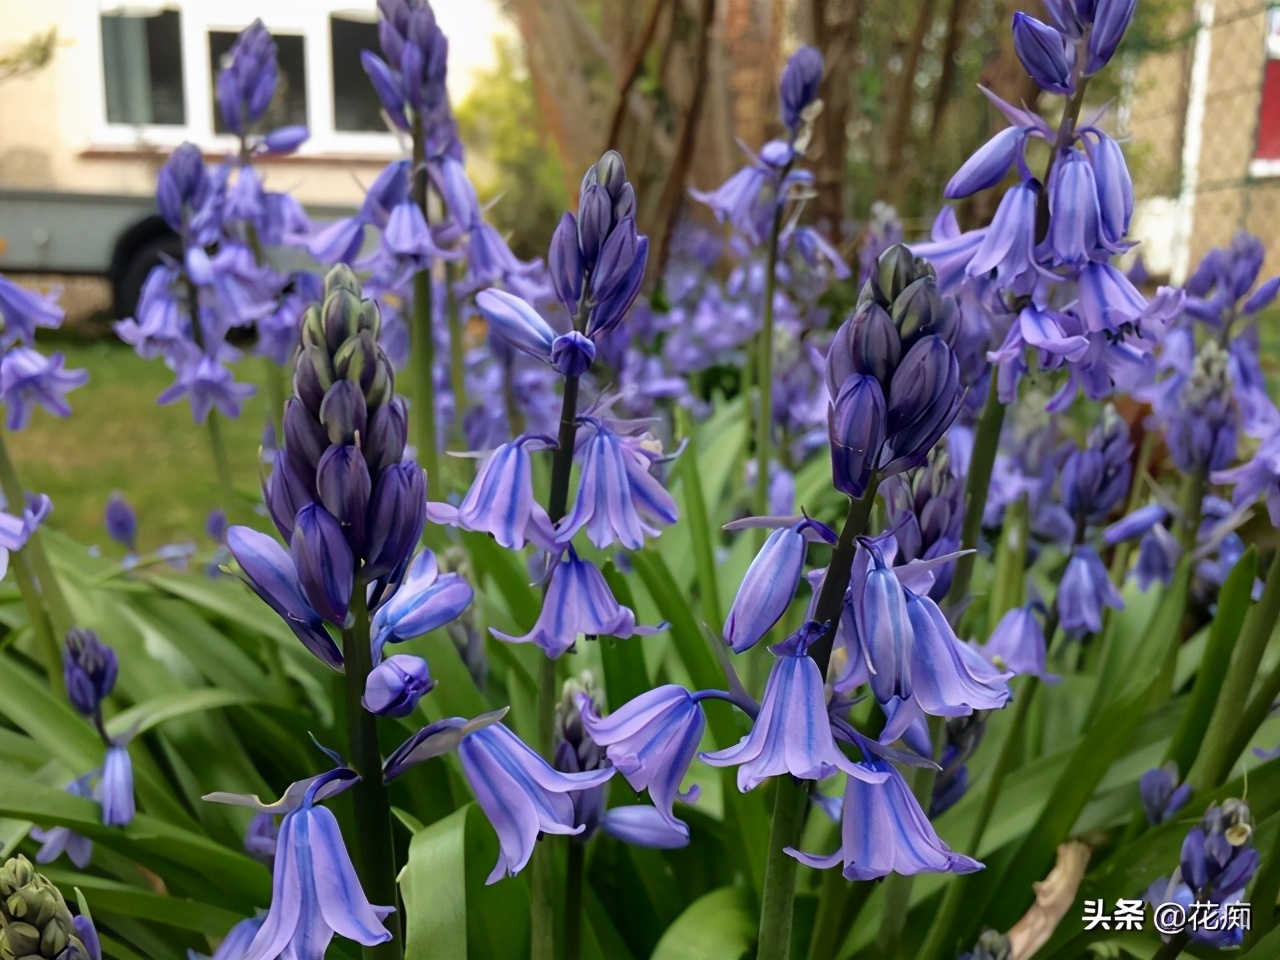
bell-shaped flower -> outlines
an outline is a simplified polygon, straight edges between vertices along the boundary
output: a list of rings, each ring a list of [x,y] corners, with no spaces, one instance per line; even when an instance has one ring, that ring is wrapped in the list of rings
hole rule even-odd
[[[1098,142],[1089,149],[1089,158],[1092,164],[1096,183],[1102,238],[1111,249],[1122,244],[1128,232],[1134,209],[1134,197],[1132,180],[1120,146],[1115,140],[1100,131],[1089,129]]]
[[[696,794],[696,787],[687,793],[680,792],[680,786],[696,753],[705,728],[705,715],[698,696],[677,685],[667,684],[641,694],[602,719],[589,705],[581,710],[583,725],[593,741],[605,748],[607,757],[636,791],[648,790],[655,807],[668,822],[680,823],[673,814],[674,801],[692,802]]]
[[[240,921],[225,936],[212,956],[201,955],[193,951],[188,950],[188,960],[242,960],[260,929],[267,914],[260,915]]]
[[[586,528],[589,540],[600,550],[617,543],[632,550],[641,548],[645,537],[658,537],[662,526],[675,523],[679,516],[675,502],[648,469],[661,456],[647,448],[644,441],[618,434],[596,418],[585,418],[581,424],[576,454],[583,465],[574,506],[557,527],[557,543],[566,545],[579,530]]]
[[[1074,88],[1073,75],[1075,47],[1055,28],[1018,10],[1014,13],[1012,27],[1013,42],[1016,55],[1033,80],[1043,89],[1049,92],[1065,95],[1071,94]]]
[[[366,679],[365,692],[361,702],[366,710],[375,714],[399,718],[406,717],[412,713],[420,699],[434,688],[436,682],[430,677],[427,662],[419,657],[408,655],[394,655],[376,665]]]
[[[102,702],[113,691],[118,675],[118,659],[114,649],[101,643],[96,633],[92,630],[72,629],[67,633],[62,652],[64,679],[70,703],[85,717],[94,717],[99,713]]]
[[[928,262],[935,270],[939,290],[944,293],[952,293],[965,280],[968,266],[974,255],[985,242],[987,227],[961,232],[954,209],[948,205],[940,211],[931,227],[930,240],[912,244],[910,248],[912,253]]]
[[[368,579],[385,577],[404,567],[421,537],[426,519],[426,480],[422,469],[414,460],[402,460],[383,469],[375,479],[367,516],[362,574]]]
[[[372,643],[375,662],[381,655],[384,645],[424,635],[458,618],[474,599],[474,589],[457,573],[440,574],[434,552],[424,548],[409,566],[404,577],[390,598],[377,608],[371,623]]]
[[[36,862],[40,864],[50,864],[65,852],[69,860],[78,868],[82,870],[86,869],[92,857],[93,843],[90,839],[74,832],[69,828],[62,826],[45,829],[33,827],[30,832],[32,839],[42,844],[36,855]],[[90,785],[91,774],[73,780],[65,790],[72,795],[86,799],[91,799],[94,793]]]
[[[68,417],[72,410],[66,400],[66,394],[86,383],[90,377],[87,370],[64,370],[64,355],[58,352],[46,357],[31,347],[16,347],[5,354],[0,363],[0,397],[7,408],[6,425],[9,430],[23,430],[29,422],[34,405],[39,406],[55,416]]]
[[[842,875],[851,882],[878,879],[893,873],[910,876],[925,872],[971,873],[983,869],[983,865],[967,856],[955,853],[938,837],[901,774],[886,761],[874,760],[860,765],[863,775],[847,779],[841,817],[841,847],[829,856],[813,855],[788,847],[785,852],[806,865],[820,870],[843,864]]]
[[[136,813],[132,764],[126,745],[122,742],[114,742],[107,747],[99,788],[102,822],[108,826],[128,826],[133,820]]]
[[[355,563],[353,555],[337,519],[320,505],[313,503],[303,507],[296,516],[291,541],[291,553],[298,581],[311,606],[327,621],[341,627],[346,627],[349,615],[349,605],[354,585]]]
[[[1211,482],[1234,486],[1232,501],[1234,506],[1239,507],[1252,502],[1260,495],[1265,495],[1266,503],[1272,525],[1280,528],[1280,428],[1262,442],[1252,459],[1236,467],[1211,473]]]
[[[341,671],[343,663],[342,653],[325,628],[323,619],[307,598],[299,582],[295,566],[288,552],[271,537],[246,526],[235,525],[227,530],[227,546],[243,571],[251,588],[281,617],[308,649],[330,668]]]
[[[688,825],[680,821],[670,821],[653,806],[636,804],[610,808],[605,811],[600,823],[601,829],[610,836],[622,842],[654,849],[678,849],[688,845],[690,838]]]
[[[540,316],[536,310],[521,298],[500,289],[487,289],[476,295],[476,307],[489,325],[491,331],[515,348],[539,360],[549,362],[556,331]]]
[[[947,199],[961,199],[979,191],[997,185],[1005,176],[1022,150],[1027,136],[1026,128],[1010,127],[999,132],[973,154],[952,177],[945,188],[944,195]]]
[[[186,396],[191,406],[192,414],[196,423],[204,423],[213,408],[232,420],[238,418],[244,403],[256,390],[251,384],[236,383],[230,370],[217,358],[205,355],[185,359],[178,367],[176,382],[160,394],[157,402],[162,405],[170,404]]]
[[[887,476],[924,464],[930,451],[951,425],[959,411],[964,394],[956,355],[939,335],[930,335],[919,340],[910,348],[893,374],[886,406],[886,438],[880,454],[879,469]]]
[[[490,627],[492,635],[507,642],[517,643],[534,642],[548,657],[555,659],[574,647],[579,636],[610,636],[620,639],[656,633],[662,628],[636,625],[634,611],[618,604],[599,570],[589,561],[579,558],[571,546],[563,558],[554,564],[539,618],[530,632],[522,636],[514,636]]]
[[[809,644],[826,630],[825,625],[809,622],[785,642],[773,648],[778,655],[767,681],[759,713],[748,735],[735,746],[701,755],[703,761],[714,766],[739,766],[737,780],[740,791],[747,792],[769,777],[789,774],[800,779],[821,780],[841,770],[853,777],[884,778],[848,759],[836,745],[827,710],[827,699],[821,672],[807,651]]]
[[[555,531],[544,509],[534,498],[530,450],[542,449],[555,445],[550,438],[538,435],[523,435],[510,442],[502,444],[488,456],[478,470],[471,487],[459,506],[436,502],[427,503],[427,518],[436,524],[447,524],[476,532],[489,533],[500,546],[519,551],[530,541],[545,550],[555,550]]]
[[[3,331],[0,335],[0,344],[6,347],[18,342],[29,345],[33,342],[37,328],[55,329],[60,326],[65,316],[65,311],[57,304],[57,293],[43,294],[27,289],[0,275],[0,319],[3,323]]]
[[[806,550],[806,539],[803,531],[808,521],[803,520],[797,524],[775,530],[769,536],[752,562],[742,580],[725,622],[723,638],[735,653],[741,653],[758,643],[780,620],[796,595],[802,575]]]
[[[1190,800],[1192,793],[1192,787],[1190,783],[1179,784],[1179,771],[1176,763],[1170,762],[1159,767],[1148,770],[1140,777],[1139,784],[1143,806],[1149,824],[1156,826],[1174,817]]]
[[[1062,678],[1046,671],[1046,643],[1042,628],[1035,616],[1034,605],[1012,608],[1004,614],[986,644],[979,648],[981,655],[998,670],[1018,675],[1033,675],[1048,683],[1057,683]]]
[[[282,956],[308,960],[321,960],[335,934],[369,947],[389,941],[392,936],[382,922],[395,908],[371,905],[363,892],[334,814],[317,804],[321,789],[337,774],[349,775],[351,771],[336,771],[313,780],[298,806],[286,813],[281,823],[274,868],[271,908],[242,960],[271,960]]]
[[[1042,250],[1050,264],[1081,267],[1100,252],[1105,256],[1107,244],[1101,232],[1101,215],[1096,180],[1092,166],[1080,150],[1068,149],[1061,152],[1054,167],[1048,190],[1050,213],[1048,232]]]
[[[1021,292],[1029,286],[1028,279],[1036,276],[1034,261],[1036,214],[1040,189],[1037,183],[1029,180],[1008,190],[1002,199],[991,223],[965,269],[967,276],[981,278],[993,273],[997,289]],[[924,249],[920,255],[929,255]]]
[[[129,553],[136,553],[137,519],[136,512],[122,494],[115,492],[109,498],[104,517],[106,530],[109,537],[126,548]]]
[[[877,463],[885,440],[887,415],[881,386],[874,376],[852,373],[844,381],[828,410],[828,431],[831,449],[833,484],[839,491],[857,500],[865,495],[873,469]]]
[[[1090,76],[1102,70],[1112,59],[1136,12],[1137,0],[1096,0],[1094,16],[1093,26],[1089,33],[1087,43],[1087,58],[1083,74]]]
[[[805,45],[800,47],[787,61],[780,80],[780,103],[784,125],[794,133],[800,125],[803,112],[817,97],[824,70],[824,60],[822,54],[814,47]]]
[[[1062,626],[1067,631],[1086,631],[1094,634],[1102,630],[1102,610],[1104,605],[1116,609],[1123,609],[1123,599],[1112,583],[1105,565],[1091,546],[1078,545],[1073,550],[1059,585],[1057,597],[1057,608]]]
[[[468,720],[453,718],[435,722],[410,738],[387,759],[383,770],[388,781],[425,759],[456,749],[464,774],[480,806],[499,836],[500,858],[486,882],[492,884],[506,875],[513,876],[527,865],[539,834],[578,835],[586,826],[575,823],[575,808],[570,794],[604,784],[615,772],[614,766],[574,773],[559,773],[500,722],[505,710]]]

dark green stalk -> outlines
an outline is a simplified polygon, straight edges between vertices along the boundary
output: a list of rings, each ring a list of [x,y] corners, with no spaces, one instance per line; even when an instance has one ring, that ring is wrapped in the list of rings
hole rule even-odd
[[[1247,615],[1201,746],[1187,779],[1198,795],[1221,784],[1266,715],[1271,700],[1262,700],[1280,667],[1273,670],[1253,699],[1247,699],[1257,675],[1258,668],[1280,611],[1280,557],[1272,561],[1261,598]],[[1244,711],[1239,710],[1242,703],[1246,704]]]
[[[787,960],[790,955],[797,862],[783,852],[785,847],[794,846],[798,841],[808,794],[806,785],[789,776],[775,777],[776,789],[761,903],[758,957],[773,960]],[[873,475],[864,496],[859,499],[852,499],[816,603],[814,619],[828,626],[822,637],[809,648],[809,653],[825,677],[844,597],[848,585],[856,549],[856,538],[865,533],[880,480],[879,475]]]
[[[682,408],[677,408],[676,413],[678,429],[687,443],[686,449],[680,460],[681,480],[691,537],[704,620],[718,633],[722,630],[724,623],[715,564],[711,524],[709,520],[701,480],[698,459],[697,432],[687,412]]]
[[[571,840],[568,847],[565,915],[566,919],[565,934],[565,960],[578,960],[581,955],[581,906],[585,861],[585,844]]]
[[[981,523],[1005,415],[1005,405],[999,400],[997,378],[993,371],[986,401],[975,434],[965,492],[965,514],[963,522],[960,550],[971,551],[976,548],[981,529]],[[960,606],[967,597],[976,558],[975,553],[965,553],[957,559],[951,586],[945,603],[952,608]]]
[[[434,375],[435,354],[432,277],[430,267],[414,275],[413,317],[410,338],[411,358],[409,372],[413,390],[414,429],[413,434],[420,461],[426,471],[429,483],[439,483],[435,414],[436,410]],[[413,199],[423,212],[424,218],[428,217],[428,182],[425,164],[425,142],[420,119],[415,116],[413,128]]]
[[[753,509],[756,515],[763,516],[768,513],[769,470],[771,455],[773,402],[774,298],[776,287],[776,269],[783,208],[780,202],[776,208],[771,229],[767,254],[764,299],[762,310],[762,327],[759,339],[757,360],[760,397],[756,434],[757,482]]]
[[[544,842],[534,851],[532,881],[531,920],[533,960],[556,960],[554,920],[555,882],[552,844]],[[555,524],[566,514],[576,435],[579,377],[565,377],[557,448],[554,454],[547,515]],[[549,762],[553,761],[555,707],[558,697],[555,661],[545,657],[540,662],[538,679],[536,743],[542,756]],[[581,889],[566,896],[566,911],[572,903],[576,908],[572,914],[566,913],[566,937],[579,937]]]
[[[35,578],[23,592],[26,599],[26,589],[36,590],[31,596],[46,609],[55,651],[68,631],[75,625],[73,615],[45,550],[40,529],[31,534],[19,554],[26,557],[30,574]],[[26,495],[8,451],[3,432],[0,432],[0,489],[15,516],[21,516],[26,500]],[[55,691],[63,692],[60,651],[50,663],[57,668],[52,670],[50,679]],[[15,564],[15,576],[19,575],[18,564]]]
[[[220,487],[229,494],[233,489],[230,464],[222,434],[220,420],[217,409],[209,409],[206,421],[206,428],[209,436],[210,446]],[[281,439],[277,434],[277,443]]]
[[[25,549],[11,556],[10,564],[21,593],[36,640],[36,645],[45,664],[51,688],[56,695],[65,699],[65,679],[62,667],[60,640],[55,636],[48,617],[48,613],[41,601],[40,592],[29,566],[30,559]]]
[[[365,584],[357,579],[350,604],[352,626],[343,632],[345,706],[348,738],[348,760],[362,778],[351,790],[354,807],[355,865],[363,888],[372,903],[390,906],[397,905],[396,867],[392,830],[391,808],[387,789],[382,776],[382,758],[378,740],[377,717],[363,708],[362,701],[366,678],[372,669],[369,614],[365,599]],[[398,909],[383,922],[394,936],[388,943],[362,949],[365,960],[390,960],[403,957],[402,910]]]
[[[1189,943],[1189,937],[1183,933],[1175,935],[1169,942],[1163,944],[1151,960],[1174,960],[1181,955]]]
[[[1262,854],[1261,865],[1251,893],[1251,900],[1261,905],[1259,911],[1253,916],[1250,928],[1246,935],[1244,950],[1246,954],[1257,942],[1271,932],[1275,924],[1275,905],[1280,894],[1280,831],[1277,831],[1269,852]]]
[[[769,845],[766,856],[764,883],[762,895],[757,957],[784,960],[790,956],[794,909],[795,887],[798,861],[784,852],[785,847],[794,846],[802,828],[808,797],[807,786],[788,775],[775,778],[776,784]]]
[[[861,909],[875,887],[874,883],[846,881],[839,870],[824,871],[818,907],[808,956],[809,960],[828,960],[837,955]]]

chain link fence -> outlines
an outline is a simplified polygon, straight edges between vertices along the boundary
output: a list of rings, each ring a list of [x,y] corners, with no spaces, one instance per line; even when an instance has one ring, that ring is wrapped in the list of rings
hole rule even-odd
[[[1151,51],[1129,67],[1120,120],[1127,134],[1138,202],[1133,232],[1142,242],[1140,249],[1151,275],[1180,282],[1210,248],[1226,244],[1241,228],[1259,235],[1271,252],[1267,268],[1270,273],[1280,272],[1280,2],[1276,0],[1199,0],[1185,9],[1185,20],[1161,49]]]

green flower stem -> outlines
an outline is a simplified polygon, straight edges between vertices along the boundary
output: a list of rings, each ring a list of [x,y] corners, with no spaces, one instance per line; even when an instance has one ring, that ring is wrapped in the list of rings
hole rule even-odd
[[[222,433],[220,417],[217,409],[209,409],[205,423],[216,473],[220,487],[229,494],[233,491],[231,468]],[[277,434],[278,442],[281,438]]]
[[[432,276],[430,268],[415,273],[413,281],[413,308],[410,342],[411,357],[408,372],[413,391],[413,427],[412,434],[419,458],[426,472],[429,484],[439,483],[434,372],[435,352]],[[413,198],[428,219],[428,181],[425,163],[425,141],[420,119],[415,117],[413,127]]]
[[[1272,561],[1260,600],[1247,614],[1200,749],[1187,779],[1198,796],[1222,783],[1266,714],[1270,700],[1261,705],[1261,697],[1268,692],[1267,687],[1274,682],[1278,668],[1264,680],[1263,687],[1252,700],[1247,700],[1280,610],[1280,557]],[[1243,703],[1247,705],[1242,712],[1239,705]]]
[[[998,378],[993,371],[986,401],[975,434],[965,492],[965,514],[963,522],[960,549],[969,552],[976,548],[1005,414],[1005,407],[998,395]],[[962,605],[967,598],[976,558],[975,553],[964,553],[957,560],[951,586],[945,603],[953,609]]]
[[[583,887],[585,860],[585,845],[572,839],[568,846],[565,914],[566,918],[565,933],[565,960],[579,960],[581,953],[581,904]]]
[[[704,620],[718,633],[722,630],[724,622],[714,555],[712,528],[708,517],[698,462],[697,432],[686,409],[678,407],[676,411],[677,429],[687,444],[679,465],[687,518],[689,522],[703,616]]]
[[[41,531],[35,530],[18,553],[23,562],[12,564],[29,611],[33,604],[42,607],[47,614],[51,635],[43,639],[44,651],[50,672],[50,683],[55,692],[65,695],[61,665],[60,645],[67,632],[75,625],[74,617],[44,547]],[[0,490],[14,515],[21,516],[26,502],[26,495],[4,441],[4,434],[0,431]],[[39,624],[43,618],[32,617],[32,625],[40,638]]]
[[[771,460],[773,401],[774,301],[779,241],[782,223],[783,207],[780,202],[776,208],[771,229],[767,254],[762,323],[757,349],[758,379],[760,402],[756,427],[756,446],[755,450],[757,469],[756,489],[753,508],[756,516],[768,515],[769,468]],[[765,532],[761,531],[762,540]]]
[[[1280,832],[1277,832],[1268,853],[1262,853],[1261,865],[1251,893],[1251,900],[1262,905],[1257,916],[1252,917],[1251,926],[1245,937],[1244,950],[1246,954],[1260,940],[1272,931],[1275,924],[1273,907],[1280,892]]]
[[[343,630],[343,650],[346,667],[344,682],[349,761],[362,778],[351,790],[354,806],[355,846],[354,862],[365,893],[375,905],[397,906],[397,869],[394,852],[390,801],[382,773],[382,758],[378,740],[377,717],[364,709],[362,702],[365,680],[372,668],[369,613],[365,599],[365,584],[357,579],[351,602],[352,627]],[[362,948],[365,960],[392,960],[403,956],[402,910],[398,909],[384,921],[394,938],[385,944]]]
[[[790,955],[797,862],[783,852],[785,848],[797,844],[803,823],[808,794],[807,786],[788,775],[775,778],[776,788],[761,902],[758,957],[773,960],[788,960]],[[880,479],[878,475],[873,475],[863,498],[850,500],[848,511],[819,593],[814,616],[815,621],[828,624],[826,632],[808,650],[824,676],[828,667],[844,594],[849,580],[856,548],[856,538],[866,532]]]
[[[65,683],[61,655],[61,646],[53,631],[37,585],[30,569],[30,558],[24,549],[11,557],[10,567],[18,584],[36,640],[36,645],[44,662],[52,690],[62,699],[66,696]]]
[[[808,955],[809,960],[829,960],[838,955],[862,907],[875,888],[875,884],[870,882],[852,882],[845,880],[840,870],[824,870],[818,908]]]
[[[457,265],[452,261],[446,261],[444,266],[445,276],[446,306],[449,340],[450,384],[454,398],[454,413],[452,427],[453,442],[464,449],[463,428],[463,413],[466,408],[465,383],[465,357],[464,342],[465,330],[460,314],[459,305],[453,289]]]
[[[535,849],[532,866],[531,931],[532,929],[532,960],[557,960],[555,929],[555,872],[553,843],[543,842]],[[557,448],[554,455],[547,514],[554,525],[566,514],[576,435],[579,377],[567,377],[564,384]],[[540,663],[538,681],[536,742],[540,753],[549,762],[553,760],[555,706],[559,696],[555,661],[544,656]],[[566,896],[566,941],[579,939],[581,889]],[[582,876],[579,871],[578,884],[580,889]],[[570,905],[575,908],[572,913],[567,912]]]
[[[1158,952],[1154,954],[1152,960],[1176,960],[1183,952],[1189,943],[1189,937],[1185,933],[1175,935],[1170,941],[1162,945]]]

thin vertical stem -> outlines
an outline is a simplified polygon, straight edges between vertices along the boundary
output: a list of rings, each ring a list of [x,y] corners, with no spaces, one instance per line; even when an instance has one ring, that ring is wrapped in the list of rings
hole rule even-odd
[[[565,914],[565,960],[579,960],[581,953],[581,903],[584,878],[585,856],[585,845],[573,838],[568,847]]]
[[[454,399],[454,412],[451,435],[455,444],[463,445],[463,415],[466,408],[464,328],[461,318],[454,285],[456,267],[452,261],[446,261],[445,268],[446,315],[448,326],[450,370],[450,384]]]
[[[206,428],[209,439],[212,456],[219,485],[223,490],[229,493],[233,490],[232,478],[229,460],[222,434],[220,418],[217,410],[209,409],[206,419]]]
[[[60,697],[65,697],[65,679],[62,667],[60,641],[54,634],[47,612],[41,601],[40,592],[30,568],[30,557],[24,549],[11,556],[10,568],[13,572],[26,607],[36,641],[36,645],[45,664],[51,689]]]
[[[41,532],[37,529],[30,535],[20,554],[27,556],[35,582],[32,586],[36,588],[47,611],[55,645],[59,644],[75,623],[73,616],[44,547]],[[25,507],[26,495],[12,460],[9,455],[3,433],[0,431],[0,490],[14,515],[21,516]],[[59,667],[50,678],[55,690],[62,690],[62,675]]]
[[[789,776],[776,777],[776,791],[766,862],[760,922],[758,957],[786,960],[790,954],[794,907],[796,861],[783,851],[798,842],[808,793],[805,785]],[[866,531],[879,483],[879,475],[873,475],[863,497],[851,500],[837,543],[832,553],[815,607],[814,620],[828,625],[826,631],[808,650],[825,677],[844,597],[849,581],[856,549],[856,538]]]
[[[411,358],[409,372],[413,390],[413,435],[419,459],[425,468],[429,483],[439,483],[434,372],[435,354],[432,273],[429,266],[413,275],[413,309],[410,345]],[[412,184],[413,198],[422,211],[424,217],[429,219],[428,200],[428,181],[425,163],[425,141],[420,119],[415,116],[413,131],[413,163]]]
[[[998,377],[993,369],[987,397],[975,434],[965,492],[965,513],[962,528],[960,550],[972,551],[976,548],[1005,414],[1005,406],[998,396]],[[952,582],[946,601],[948,607],[955,608],[963,604],[967,596],[976,558],[975,553],[964,553],[957,560]]]
[[[761,333],[759,337],[757,362],[760,402],[756,427],[756,450],[757,475],[754,512],[761,516],[768,514],[769,469],[771,460],[773,405],[772,401],[774,334],[774,299],[776,287],[776,270],[783,209],[781,202],[776,207],[770,234],[767,256]]]
[[[792,846],[798,838],[808,797],[807,787],[787,774],[776,778],[776,787],[761,904],[758,957],[785,960],[790,956],[794,908],[795,885],[798,862],[785,852],[785,847]]]
[[[364,709],[362,702],[366,679],[372,668],[369,613],[365,599],[365,584],[357,580],[351,602],[352,626],[342,632],[345,666],[345,701],[348,738],[348,759],[362,778],[352,789],[355,817],[355,865],[364,890],[372,903],[396,907],[397,887],[390,801],[382,773],[382,758],[378,740],[377,717]],[[401,923],[402,911],[398,909],[383,922],[394,936],[385,944],[362,948],[365,960],[387,960],[404,956]]]

